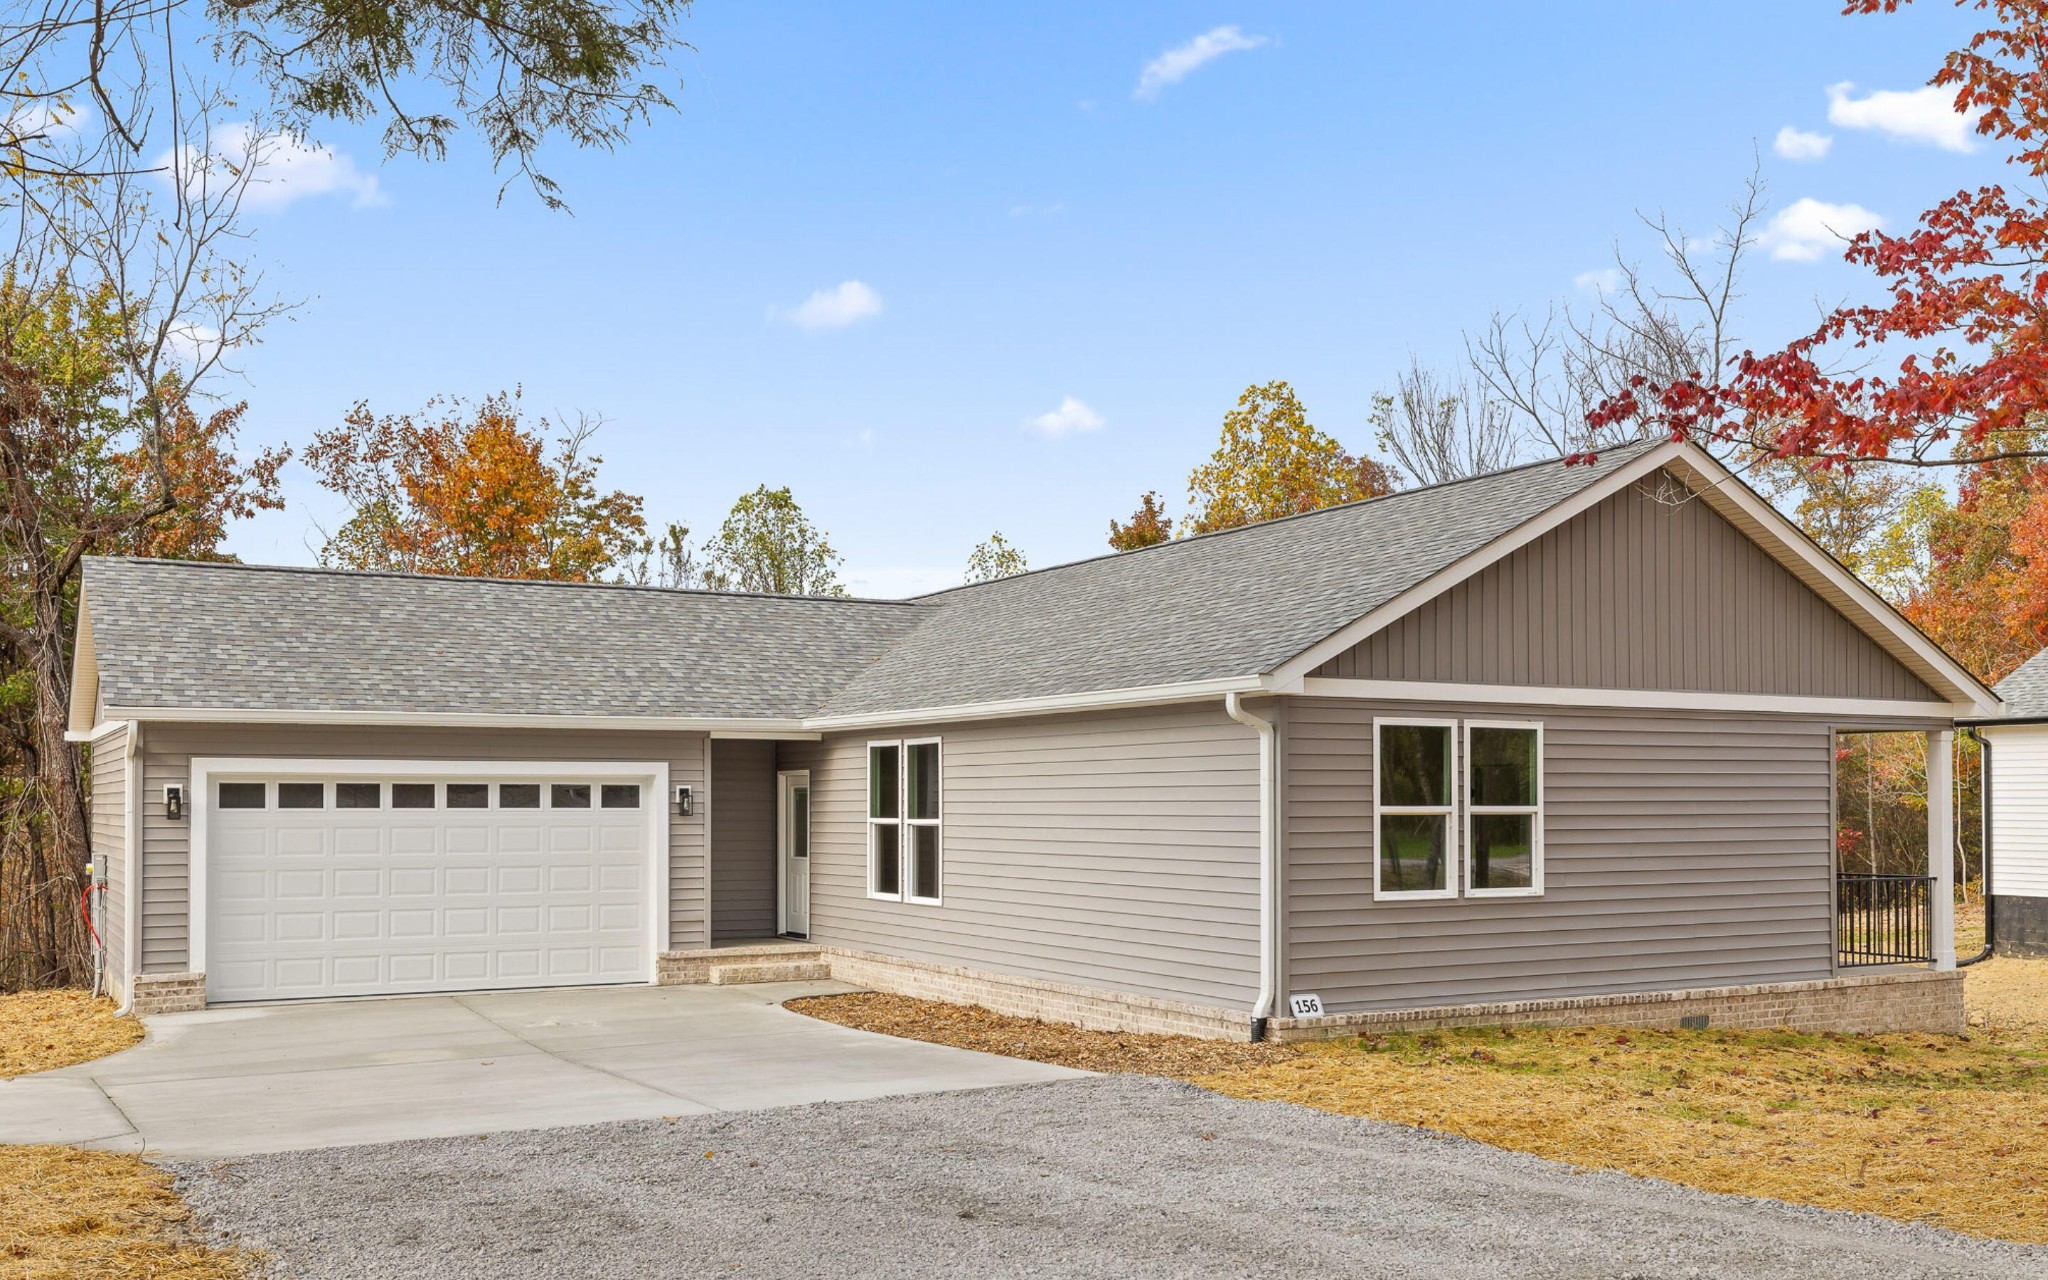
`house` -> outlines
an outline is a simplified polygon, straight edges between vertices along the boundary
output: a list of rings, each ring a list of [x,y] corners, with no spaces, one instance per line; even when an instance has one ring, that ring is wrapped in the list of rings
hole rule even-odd
[[[2048,650],[2022,664],[1995,687],[2006,707],[2003,715],[1972,725],[1985,747],[1985,801],[1988,847],[1985,892],[1988,940],[1996,954],[2048,957]]]
[[[1961,1000],[1946,912],[1931,913],[1914,963],[1855,968],[1838,949],[1832,806],[1834,732],[1906,728],[1945,746],[1959,718],[1998,713],[2000,701],[1702,450],[1669,442],[1545,463],[903,601],[798,598],[137,560],[93,560],[85,570],[71,730],[91,743],[93,826],[111,987],[138,1012],[233,1002],[564,984],[718,982],[821,976],[1089,1025],[1232,1036],[1526,1020],[1870,1028],[1960,1026]]]

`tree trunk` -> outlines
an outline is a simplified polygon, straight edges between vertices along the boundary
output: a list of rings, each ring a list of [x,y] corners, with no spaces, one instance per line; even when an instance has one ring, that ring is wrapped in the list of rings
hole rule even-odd
[[[22,861],[10,887],[20,898],[10,906],[12,933],[6,985],[25,989],[90,983],[92,972],[90,938],[79,903],[88,882],[89,832],[80,748],[65,741],[71,683],[67,621],[60,590],[35,601],[36,617],[29,657],[36,704],[27,770],[30,796],[20,812],[29,821],[15,852]]]

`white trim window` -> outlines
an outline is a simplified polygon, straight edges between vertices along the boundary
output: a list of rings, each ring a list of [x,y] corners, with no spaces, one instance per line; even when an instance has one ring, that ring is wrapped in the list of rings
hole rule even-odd
[[[1456,720],[1375,719],[1373,762],[1374,798],[1373,882],[1375,899],[1429,899],[1455,897],[1458,891],[1456,876]]]
[[[1473,897],[1540,896],[1543,891],[1543,736],[1540,722],[1470,720],[1464,725],[1465,797],[1465,893]]]
[[[868,840],[867,897],[936,906],[942,903],[943,864],[941,739],[930,738],[892,741],[872,741],[867,744]]]

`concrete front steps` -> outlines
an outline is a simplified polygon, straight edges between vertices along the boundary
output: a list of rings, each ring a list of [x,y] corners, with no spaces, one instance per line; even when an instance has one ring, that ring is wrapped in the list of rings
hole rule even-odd
[[[833,975],[820,947],[797,941],[770,940],[663,953],[660,959],[660,979],[663,985],[711,984],[718,985],[827,980]]]

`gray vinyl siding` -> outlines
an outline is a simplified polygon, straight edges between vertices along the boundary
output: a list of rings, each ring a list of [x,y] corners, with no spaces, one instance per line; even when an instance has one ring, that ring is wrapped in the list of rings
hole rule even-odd
[[[212,725],[163,723],[145,726],[143,741],[143,973],[182,972],[189,966],[189,820],[170,821],[163,816],[162,787],[168,783],[189,784],[189,761],[193,756],[604,761],[667,761],[671,786],[689,786],[702,795],[709,739],[695,733]],[[670,807],[670,945],[677,949],[706,946],[706,861],[702,807],[690,817],[677,816]],[[668,803],[668,797],[650,797],[653,803]]]
[[[1306,698],[1285,700],[1283,712],[1283,874],[1288,931],[1283,994],[1315,991],[1334,1012],[1824,978],[1832,974],[1832,726],[1790,717],[1411,704]],[[1372,896],[1372,724],[1375,716],[1539,720],[1544,726],[1546,893],[1532,898],[1375,901]]]
[[[993,972],[1245,1009],[1257,995],[1258,791],[1256,736],[1209,705],[871,732],[782,745],[781,768],[811,770],[812,806],[811,938],[820,943]],[[942,738],[943,906],[876,900],[866,897],[866,745],[869,739]]]
[[[125,991],[126,897],[127,855],[126,847],[128,728],[122,727],[94,741],[89,747],[90,785],[91,851],[94,862],[103,868],[100,877],[108,886],[101,900],[99,926],[105,946],[109,988],[117,992]]]
[[[1669,501],[1662,486],[1637,485],[1624,490],[1434,599],[1318,668],[1317,676],[1494,684],[1718,692],[1940,701],[1927,685],[1700,499]]]
[[[712,744],[712,768],[709,788],[711,847],[711,935],[714,940],[767,937],[775,934],[777,909],[775,808],[776,802],[776,745],[773,741],[715,740]]]

